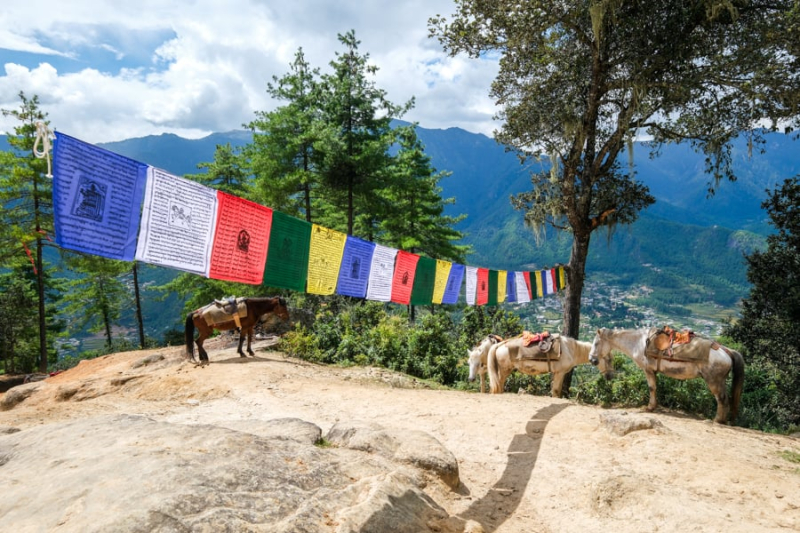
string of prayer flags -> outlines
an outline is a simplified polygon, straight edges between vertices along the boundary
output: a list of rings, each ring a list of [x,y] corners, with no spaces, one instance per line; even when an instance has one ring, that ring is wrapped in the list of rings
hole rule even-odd
[[[455,304],[457,303],[465,272],[465,266],[460,264],[452,264],[449,273],[447,283],[442,300],[441,304]]]
[[[499,270],[498,273],[497,291],[497,295],[498,304],[506,301],[507,295],[507,270]]]
[[[392,283],[396,258],[399,250],[377,244],[376,243],[372,259],[367,294],[367,300],[381,301],[386,302],[391,301],[392,289]]]
[[[399,304],[410,304],[411,293],[413,288],[416,266],[421,256],[400,249],[397,254],[392,282],[391,302]]]
[[[347,236],[337,283],[336,294],[361,298],[366,297],[372,259],[376,244],[351,236]]]
[[[347,234],[326,228],[313,223],[311,234],[308,269],[308,285],[307,292],[312,294],[329,295],[334,293],[339,275]]]
[[[84,142],[56,131],[54,149],[53,188],[52,187],[56,243],[63,248],[119,260],[132,261],[135,256],[140,220],[140,212],[147,176],[147,165]]]
[[[420,256],[416,266],[416,270],[414,278],[414,282],[410,299],[410,305],[429,305],[433,303],[433,294],[435,285],[436,271],[436,260],[428,257]]]
[[[309,254],[312,226],[307,221],[292,217],[281,212],[274,211],[270,238],[263,283],[268,286],[293,290],[299,292],[305,292],[308,272]]]
[[[272,209],[218,190],[217,195],[218,208],[208,278],[258,285],[262,283],[270,238],[273,213]]]
[[[203,275],[210,278],[280,288],[323,295],[338,294],[372,300],[417,305],[457,303],[465,282],[467,305],[497,305],[504,302],[523,303],[558,292],[567,286],[564,266],[529,272],[494,270],[451,263],[372,243],[296,218],[125,157],[57,132],[54,145],[53,208],[57,244],[63,248],[125,261],[135,260]]]
[[[513,303],[517,302],[516,285],[516,272],[510,271],[512,272],[508,272],[506,285],[507,299],[508,303]]]
[[[432,304],[441,304],[446,290],[450,272],[452,268],[452,263],[444,260],[436,260],[436,264],[434,288],[432,300]]]
[[[143,262],[177,269],[208,276],[210,257],[213,241],[217,211],[217,191],[199,183],[175,176],[154,167],[149,167],[136,254],[136,259]]]

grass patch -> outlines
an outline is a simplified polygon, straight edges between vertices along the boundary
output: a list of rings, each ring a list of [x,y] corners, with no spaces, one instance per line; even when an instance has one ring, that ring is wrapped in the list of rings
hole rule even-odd
[[[800,464],[800,452],[789,450],[784,450],[779,452],[779,456],[788,461],[796,464]]]

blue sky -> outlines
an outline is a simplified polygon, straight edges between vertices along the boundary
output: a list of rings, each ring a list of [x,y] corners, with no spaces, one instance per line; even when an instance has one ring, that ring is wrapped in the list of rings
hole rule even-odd
[[[277,105],[266,93],[266,83],[288,72],[296,50],[302,46],[307,60],[324,73],[341,47],[336,35],[355,29],[362,53],[369,53],[371,63],[379,67],[375,81],[397,105],[415,97],[417,106],[403,118],[427,128],[459,127],[488,135],[499,126],[491,119],[496,110],[487,93],[497,71],[496,59],[470,59],[465,56],[447,57],[436,39],[428,38],[427,19],[438,14],[449,15],[455,11],[453,0],[405,0],[399,3],[374,0],[293,0],[289,2],[254,0],[142,1],[127,3],[93,0],[41,0],[33,6],[23,2],[7,3],[0,12],[0,109],[16,109],[19,105],[18,92],[37,96],[55,129],[89,142],[105,142],[168,132],[191,138],[239,128],[254,118],[255,111],[269,111]],[[12,131],[14,121],[0,116],[0,132]]]

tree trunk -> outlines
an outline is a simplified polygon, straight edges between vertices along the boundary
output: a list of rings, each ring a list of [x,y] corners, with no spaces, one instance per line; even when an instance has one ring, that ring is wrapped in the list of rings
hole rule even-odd
[[[135,260],[132,267],[134,287],[135,299],[136,315],[140,344],[140,349],[145,349],[145,335],[144,331],[140,295],[138,279],[138,272],[137,263]]]
[[[45,287],[43,267],[43,244],[40,236],[37,240],[37,256],[36,260],[37,266],[37,272],[36,276],[37,282],[38,306],[39,340],[40,350],[39,371],[46,374],[48,365],[48,356],[46,330],[45,295]],[[39,230],[37,222],[37,232]]]
[[[564,322],[562,334],[575,339],[579,339],[580,327],[580,320],[581,298],[585,280],[585,271],[588,254],[591,232],[587,232],[585,235],[576,233],[574,236],[569,265],[565,269],[567,284],[565,291],[565,303],[563,315]],[[562,387],[562,397],[568,398],[573,371],[571,369],[565,376]]]

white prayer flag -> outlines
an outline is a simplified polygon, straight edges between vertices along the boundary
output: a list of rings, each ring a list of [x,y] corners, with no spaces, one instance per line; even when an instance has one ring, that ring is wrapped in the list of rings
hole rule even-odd
[[[466,301],[468,305],[475,305],[476,301],[478,267],[473,267],[467,266],[465,275],[466,283]]]
[[[136,259],[143,262],[177,269],[208,276],[210,260],[217,215],[217,191],[199,183],[175,176],[154,167],[149,167],[138,242],[136,253]]]
[[[527,303],[531,301],[527,288],[527,286],[523,272],[515,272],[516,294],[518,303]]]
[[[366,298],[370,300],[387,302],[391,300],[392,284],[394,271],[395,259],[399,250],[377,244],[372,257],[368,288]]]

